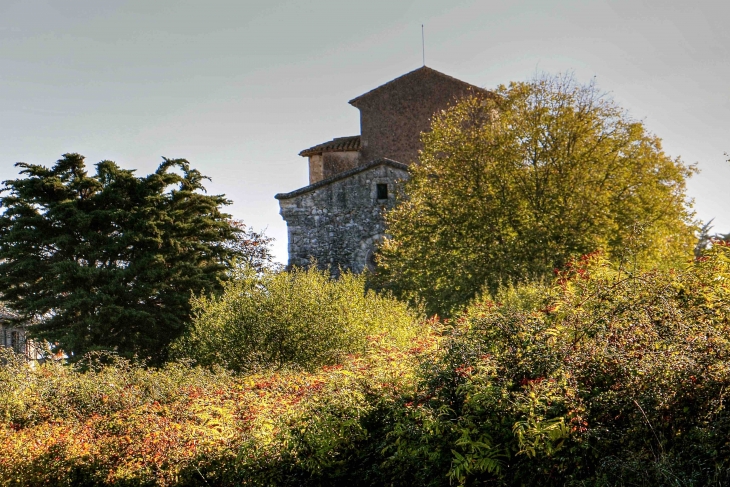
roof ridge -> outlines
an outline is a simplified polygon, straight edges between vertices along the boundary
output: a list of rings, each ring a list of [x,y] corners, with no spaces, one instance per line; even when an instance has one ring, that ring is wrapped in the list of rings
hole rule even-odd
[[[390,84],[400,80],[405,77],[420,71],[433,73],[476,89],[482,91],[488,92],[488,90],[464,81],[439,71],[424,65],[397,77],[370,90],[350,100],[348,103],[354,106],[357,101],[381,89]]]

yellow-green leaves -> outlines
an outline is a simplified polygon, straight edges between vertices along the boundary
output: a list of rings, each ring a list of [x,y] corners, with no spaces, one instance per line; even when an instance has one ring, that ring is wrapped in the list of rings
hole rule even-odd
[[[364,277],[345,272],[338,280],[332,280],[326,272],[313,269],[278,273],[269,271],[258,273],[250,268],[243,268],[224,284],[224,292],[219,296],[200,296],[193,299],[194,320],[190,332],[175,345],[177,355],[194,358],[203,365],[219,364],[238,371],[249,371],[265,367],[297,367],[310,368],[339,361],[347,354],[363,351],[368,336],[384,334],[386,339],[395,344],[404,345],[417,333],[419,316],[406,305],[387,296],[366,290]]]
[[[542,77],[526,82],[498,88],[498,96],[485,99],[469,98],[434,117],[431,131],[422,135],[424,148],[405,188],[406,199],[386,216],[390,238],[383,242],[379,258],[381,283],[412,300],[424,299],[429,313],[448,314],[462,307],[484,287],[494,292],[500,284],[547,277],[570,258],[602,249],[610,259],[646,267],[683,265],[691,255],[695,226],[690,208],[686,204],[685,181],[695,170],[663,153],[660,140],[592,85],[580,85],[568,76]]]

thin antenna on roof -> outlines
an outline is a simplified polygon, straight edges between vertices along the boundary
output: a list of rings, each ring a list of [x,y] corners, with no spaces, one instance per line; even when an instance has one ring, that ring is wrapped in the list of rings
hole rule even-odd
[[[424,26],[422,23],[422,49],[423,65],[425,68],[425,41],[424,30]]]

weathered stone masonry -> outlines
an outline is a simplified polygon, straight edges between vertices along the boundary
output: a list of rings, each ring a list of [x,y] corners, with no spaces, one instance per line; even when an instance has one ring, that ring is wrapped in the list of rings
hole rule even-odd
[[[280,212],[288,226],[289,265],[306,267],[316,260],[320,268],[330,268],[336,275],[340,268],[360,272],[375,265],[372,257],[377,243],[384,235],[383,213],[394,205],[394,197],[402,181],[408,177],[407,165],[416,162],[421,145],[420,134],[430,129],[431,116],[467,95],[494,96],[489,92],[424,66],[376,88],[350,101],[360,112],[361,135],[339,137],[301,151],[300,155],[309,159],[309,186],[276,196],[280,203]]]
[[[328,267],[336,273],[340,267],[358,272],[373,266],[372,253],[376,243],[382,237],[384,230],[382,212],[393,206],[398,183],[408,176],[406,165],[382,158],[306,188],[302,191],[275,195],[280,202],[281,213],[288,225],[289,251],[289,264],[304,267],[310,265],[312,257],[316,258],[320,267]],[[378,195],[378,185],[385,185],[386,198],[382,198],[383,187]]]

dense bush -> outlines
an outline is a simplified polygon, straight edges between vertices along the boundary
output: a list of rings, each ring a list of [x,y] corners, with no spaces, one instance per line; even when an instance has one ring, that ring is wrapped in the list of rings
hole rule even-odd
[[[360,483],[371,477],[356,477],[376,466],[379,455],[374,458],[359,457],[371,445],[367,419],[381,411],[397,410],[404,395],[412,395],[419,356],[435,349],[439,338],[428,331],[408,349],[397,349],[381,336],[369,339],[365,354],[348,356],[342,365],[326,366],[313,373],[286,371],[234,377],[222,371],[212,372],[177,364],[157,371],[139,369],[123,361],[85,372],[50,363],[34,367],[13,359],[5,367],[0,396],[0,486],[76,485],[299,485],[336,484],[348,478]]]
[[[228,381],[228,375],[219,370],[213,371],[191,367],[183,363],[171,363],[161,369],[146,369],[136,364],[109,354],[92,354],[72,366],[67,366],[57,361],[50,361],[42,365],[28,364],[22,356],[0,349],[2,353],[0,371],[0,419],[16,429],[56,420],[80,420],[96,414],[110,414],[154,402],[163,403],[174,401],[181,390],[203,386],[212,382],[223,388]]]
[[[263,367],[297,366],[306,368],[335,363],[346,354],[363,351],[367,336],[387,332],[387,336],[400,344],[406,343],[417,331],[418,316],[403,303],[365,289],[364,277],[345,272],[338,280],[332,280],[325,271],[295,269],[288,273],[270,272],[257,272],[250,268],[244,268],[227,282],[223,283],[224,291],[221,296],[200,296],[192,300],[194,319],[190,331],[175,347],[179,356],[190,357],[204,365],[219,364],[236,371],[248,371]]]
[[[614,269],[598,255],[589,255],[558,272],[554,285],[505,288],[493,299],[481,299],[460,318],[441,356],[425,369],[425,410],[433,423],[414,434],[412,429],[400,442],[401,451],[416,453],[426,463],[430,451],[423,451],[424,437],[443,452],[454,447],[450,476],[466,483],[490,480],[505,485],[727,485],[730,480],[730,419],[727,395],[730,378],[730,246],[718,245],[686,270],[633,273],[624,268]]]
[[[301,372],[283,370],[236,376],[226,372],[174,364],[163,370],[141,370],[122,362],[82,372],[54,364],[32,367],[20,362],[9,362],[1,382],[0,485],[153,485],[323,485],[668,486],[728,485],[730,481],[730,416],[727,395],[730,383],[730,246],[718,244],[685,270],[640,272],[614,267],[595,254],[569,264],[550,285],[525,285],[503,289],[492,297],[481,298],[452,323],[423,323],[419,336],[404,348],[384,334],[367,338],[360,354],[345,355],[341,363]]]

